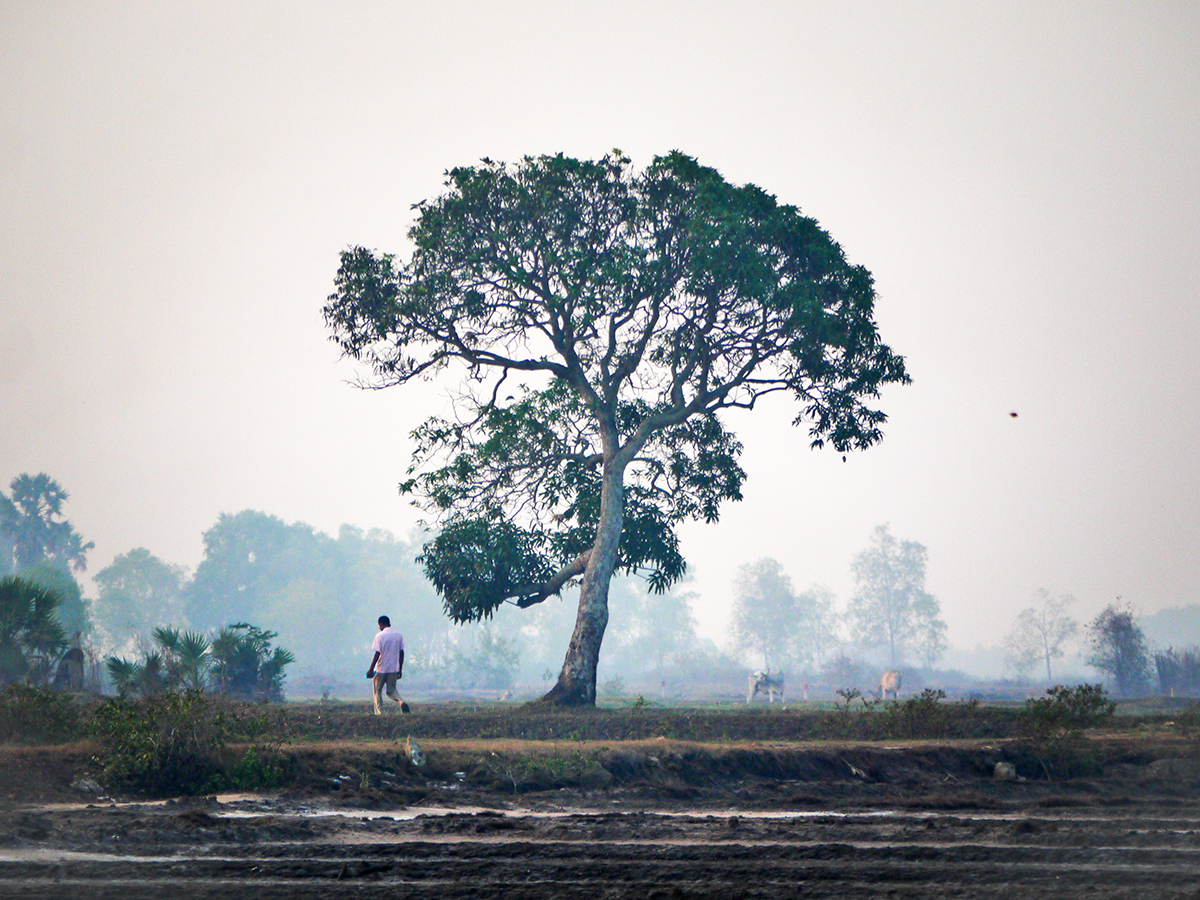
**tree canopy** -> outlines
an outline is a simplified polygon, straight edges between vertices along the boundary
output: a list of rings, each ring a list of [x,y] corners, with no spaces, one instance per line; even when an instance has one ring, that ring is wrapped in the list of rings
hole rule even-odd
[[[739,649],[752,653],[755,658],[760,658],[765,669],[777,668],[793,644],[798,624],[797,599],[790,579],[776,560],[764,558],[740,567],[735,581],[732,626],[733,638]]]
[[[833,609],[834,596],[829,589],[815,584],[796,594],[790,578],[775,559],[764,558],[740,567],[735,581],[732,626],[732,638],[739,649],[751,652],[753,659],[761,658],[766,669],[779,669],[786,664],[797,665],[801,671],[818,670],[836,640],[836,616]]]
[[[888,663],[893,666],[903,661],[908,654],[915,653],[928,664],[940,657],[945,647],[945,623],[939,618],[940,606],[936,598],[924,589],[928,552],[924,545],[914,541],[896,539],[885,524],[874,529],[871,545],[854,558],[852,566],[856,589],[848,604],[847,612],[853,637],[865,645],[886,649]]]
[[[69,496],[57,481],[44,473],[35,475],[23,474],[15,477],[10,484],[10,497],[0,492],[0,574],[18,573],[45,560],[65,571],[81,571],[86,568],[86,554],[95,545],[91,542],[85,542],[63,515],[63,507]]]
[[[155,556],[145,548],[135,548],[127,553],[117,555],[111,564],[100,570],[94,579],[99,595],[92,605],[92,615],[101,643],[113,648],[128,648],[147,627],[167,627],[180,624],[184,619],[183,593],[186,571],[183,567],[169,564]]]
[[[1134,696],[1148,689],[1150,677],[1150,659],[1143,630],[1135,621],[1136,614],[1132,606],[1118,598],[1117,602],[1109,604],[1087,625],[1086,638],[1092,650],[1087,662],[1112,678],[1117,693],[1124,696]]]
[[[464,375],[453,417],[430,419],[415,432],[416,454],[402,490],[439,518],[440,531],[424,550],[423,563],[451,618],[466,621],[491,616],[506,599],[524,607],[540,602],[582,575],[579,615],[553,700],[594,703],[596,660],[607,619],[607,587],[614,571],[642,573],[661,592],[686,570],[674,528],[685,519],[717,520],[722,501],[739,498],[745,474],[739,464],[741,446],[721,416],[730,409],[752,409],[767,394],[790,394],[815,448],[828,443],[840,451],[865,448],[880,440],[885,414],[869,405],[884,384],[908,382],[903,360],[880,340],[873,317],[874,287],[867,269],[848,264],[840,247],[812,220],[753,185],[736,186],[681,152],[658,157],[641,173],[617,150],[597,161],[581,161],[558,155],[452,169],[441,197],[418,204],[409,262],[357,246],[345,251],[324,314],[333,338],[347,355],[369,366],[363,385],[383,388],[437,375],[454,363]]]
[[[1066,594],[1055,597],[1043,588],[1039,593],[1039,605],[1028,607],[1022,610],[1005,640],[1007,660],[1010,666],[1023,675],[1028,673],[1036,664],[1044,663],[1047,683],[1053,682],[1052,660],[1064,656],[1063,644],[1075,634],[1078,628],[1076,621],[1067,614],[1067,608],[1075,602],[1075,597]]]

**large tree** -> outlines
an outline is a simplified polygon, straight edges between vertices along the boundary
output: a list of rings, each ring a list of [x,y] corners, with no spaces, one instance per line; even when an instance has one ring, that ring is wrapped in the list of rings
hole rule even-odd
[[[939,618],[940,606],[936,598],[925,590],[928,550],[919,542],[895,539],[885,524],[874,529],[870,545],[853,559],[851,568],[857,586],[848,604],[847,613],[853,637],[864,645],[885,649],[890,665],[899,665],[909,654],[915,654],[928,664],[936,660],[945,649],[945,623]]]
[[[205,553],[185,594],[187,617],[194,626],[207,629],[215,628],[226,622],[247,619],[260,620],[290,583],[318,571],[326,556],[326,538],[317,535],[311,527],[298,523],[289,525],[277,517],[253,510],[244,510],[235,514],[222,513],[215,524],[203,534]]]
[[[840,247],[812,220],[753,185],[736,186],[678,151],[659,158],[640,173],[617,151],[597,161],[581,161],[558,155],[452,169],[441,197],[418,204],[409,262],[359,247],[345,251],[324,316],[343,353],[370,366],[364,385],[383,388],[433,376],[455,363],[465,374],[454,417],[430,420],[415,433],[418,452],[403,489],[440,518],[440,532],[424,549],[423,563],[452,620],[487,618],[506,600],[528,608],[582,578],[576,623],[560,674],[548,701],[594,704],[597,660],[608,618],[607,591],[613,572],[644,573],[655,590],[664,590],[685,571],[674,527],[692,517],[715,522],[722,501],[741,497],[740,445],[721,418],[726,409],[751,409],[767,394],[791,394],[815,447],[829,443],[839,452],[868,447],[880,439],[884,413],[867,405],[887,382],[907,382],[903,360],[880,341],[873,315],[875,296],[870,273],[847,262]]]

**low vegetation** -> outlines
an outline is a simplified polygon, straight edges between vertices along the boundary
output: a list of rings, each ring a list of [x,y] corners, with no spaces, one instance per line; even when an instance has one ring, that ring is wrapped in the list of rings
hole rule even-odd
[[[368,702],[319,701],[279,704],[239,701],[197,690],[167,691],[143,697],[98,698],[14,685],[0,693],[0,741],[10,745],[82,744],[91,748],[88,775],[116,794],[154,796],[278,788],[292,784],[335,746],[343,753],[392,754],[391,770],[406,765],[402,741],[410,734],[434,746],[472,747],[491,783],[556,783],[576,778],[597,786],[606,778],[600,774],[619,747],[663,740],[705,749],[706,754],[740,753],[749,748],[775,748],[772,753],[902,742],[915,752],[945,746],[1001,747],[1026,778],[1055,781],[1096,773],[1105,761],[1098,746],[1148,731],[1169,736],[1179,754],[1199,757],[1200,704],[1164,701],[1155,709],[1113,703],[1099,686],[1056,687],[1021,707],[948,700],[941,690],[928,690],[900,701],[881,702],[847,691],[841,703],[791,705],[785,709],[734,704],[668,708],[641,700],[596,708],[561,709],[535,704],[441,704],[417,706],[413,716],[373,716]]]
[[[1052,779],[1094,773],[1100,768],[1101,762],[1083,740],[1086,730],[1108,725],[1115,715],[1116,705],[1099,685],[1082,684],[1074,687],[1056,686],[1048,690],[1045,697],[1028,700],[1020,722],[1024,738],[1047,778]]]
[[[98,740],[101,749],[96,758],[105,784],[152,795],[205,793],[220,790],[249,790],[278,787],[283,783],[279,751],[287,732],[282,717],[244,704],[222,703],[194,689],[161,693],[135,701],[120,698],[104,701],[91,712],[86,730]],[[235,739],[251,742],[247,748],[231,746]]]

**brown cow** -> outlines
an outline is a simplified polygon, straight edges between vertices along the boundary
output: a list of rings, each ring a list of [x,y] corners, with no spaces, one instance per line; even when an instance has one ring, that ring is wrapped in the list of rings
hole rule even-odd
[[[886,699],[888,694],[891,693],[893,699],[898,701],[898,694],[902,681],[900,672],[896,670],[890,670],[882,674],[878,694],[881,700]]]

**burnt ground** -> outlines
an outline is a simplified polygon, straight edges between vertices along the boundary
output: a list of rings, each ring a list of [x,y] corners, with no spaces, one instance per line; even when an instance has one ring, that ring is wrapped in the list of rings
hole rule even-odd
[[[713,718],[685,727],[665,717],[651,730],[695,731],[688,737],[644,736],[612,724],[612,715],[566,716],[559,735],[469,737],[458,733],[472,712],[452,708],[380,723],[367,717],[293,735],[280,751],[288,783],[269,793],[162,799],[113,794],[95,782],[94,745],[0,748],[0,897],[49,898],[383,897],[422,898],[748,897],[1200,898],[1200,772],[1193,743],[1166,729],[1091,734],[1068,758],[1051,758],[1011,738],[951,738],[915,741],[815,740],[778,734],[785,717]],[[510,730],[555,729],[501,711]],[[415,734],[427,761],[416,767],[405,739]],[[1018,780],[996,780],[997,762],[1013,764]],[[388,737],[352,733],[382,727],[398,732]],[[713,740],[712,727],[734,735]]]

